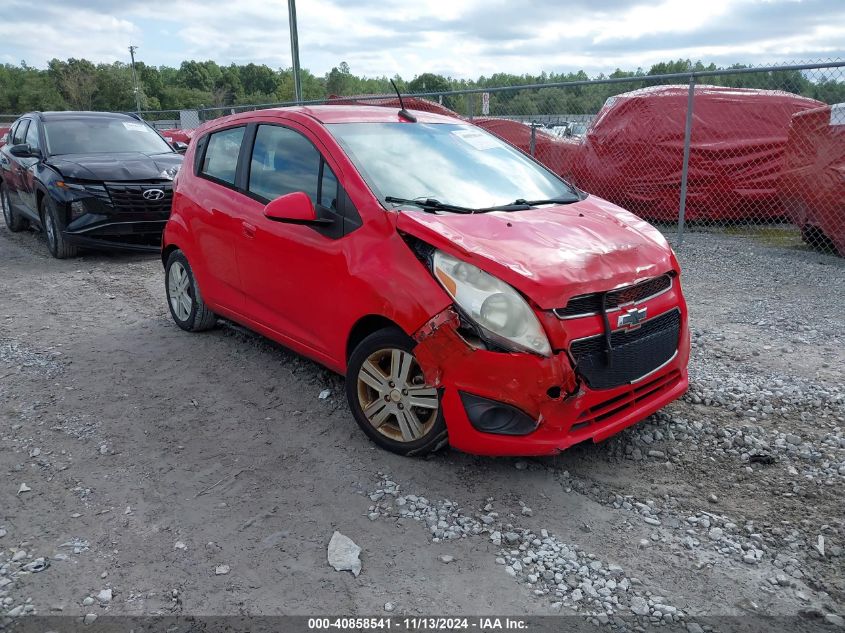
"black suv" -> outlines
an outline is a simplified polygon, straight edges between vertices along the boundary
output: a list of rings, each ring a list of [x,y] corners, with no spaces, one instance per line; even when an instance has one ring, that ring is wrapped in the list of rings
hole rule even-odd
[[[170,213],[173,180],[184,158],[146,123],[132,115],[94,112],[37,112],[24,115],[12,125],[5,144],[0,150],[0,194],[6,225],[12,231],[19,231],[31,224],[44,230],[51,254],[58,259],[75,256],[78,246],[156,251],[160,248],[161,234]]]

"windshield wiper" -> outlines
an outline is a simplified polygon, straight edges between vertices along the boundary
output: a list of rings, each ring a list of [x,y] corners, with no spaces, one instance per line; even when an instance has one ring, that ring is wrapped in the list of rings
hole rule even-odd
[[[518,211],[527,210],[542,204],[569,204],[580,201],[578,197],[556,198],[529,201],[520,198],[511,203],[483,208],[471,208],[443,203],[436,199],[431,198],[425,199],[409,199],[387,196],[384,201],[391,203],[415,205],[426,211],[433,213],[441,211],[470,214],[498,211]]]
[[[443,203],[436,199],[431,198],[425,199],[408,199],[391,196],[386,196],[385,201],[389,203],[414,205],[419,207],[426,211],[433,213],[437,211],[443,211],[468,214],[477,213],[476,209]]]
[[[571,204],[580,201],[580,198],[576,197],[561,197],[556,198],[533,200],[527,200],[520,198],[507,205],[502,205],[502,207],[496,207],[498,208],[519,207],[528,208],[540,205],[549,204]]]

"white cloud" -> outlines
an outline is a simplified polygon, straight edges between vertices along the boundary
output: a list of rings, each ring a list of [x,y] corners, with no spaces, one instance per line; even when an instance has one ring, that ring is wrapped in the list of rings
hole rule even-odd
[[[299,0],[298,11],[301,65],[320,75],[346,60],[354,72],[371,76],[400,74],[407,77],[424,72],[438,72],[466,78],[498,72],[527,73],[584,69],[592,73],[649,66],[658,61],[681,58],[707,61],[756,63],[844,56],[845,3],[840,0],[710,0],[698,4],[683,0],[661,0],[657,3],[616,0],[573,0],[564,6],[557,0],[414,0]],[[58,0],[40,0],[38,12],[20,0],[8,0],[0,5],[0,20],[4,24],[0,61],[44,66],[50,58],[84,57],[96,62],[126,61],[129,42],[140,44],[139,59],[155,65],[178,65],[183,59],[213,59],[221,63],[265,63],[275,68],[291,65],[285,1],[241,0],[236,4],[219,0],[131,0],[117,5],[107,0],[79,0],[71,11]]]

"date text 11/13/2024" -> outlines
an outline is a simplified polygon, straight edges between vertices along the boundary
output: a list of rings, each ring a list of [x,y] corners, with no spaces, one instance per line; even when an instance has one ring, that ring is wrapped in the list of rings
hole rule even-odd
[[[382,617],[339,617],[335,618],[308,618],[308,630],[364,630],[368,629],[377,630],[469,630],[484,631],[507,630],[524,630],[528,628],[527,621],[517,618],[479,617],[475,618],[457,617],[404,617],[400,618]]]

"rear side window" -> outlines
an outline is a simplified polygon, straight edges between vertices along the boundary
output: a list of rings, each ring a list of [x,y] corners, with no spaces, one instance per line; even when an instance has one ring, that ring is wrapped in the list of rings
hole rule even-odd
[[[207,142],[207,146],[199,173],[209,177],[231,185],[235,185],[238,160],[241,144],[245,131],[244,126],[220,131],[210,134]]]
[[[249,183],[248,188],[250,193],[268,201],[292,192],[305,192],[314,203],[330,208],[336,208],[338,186],[337,179],[318,151],[310,141],[298,132],[283,127],[268,125],[260,125],[257,131],[250,166]]]
[[[24,143],[29,123],[29,120],[25,119],[20,121],[14,131],[14,134],[12,140],[12,144],[16,145]]]

